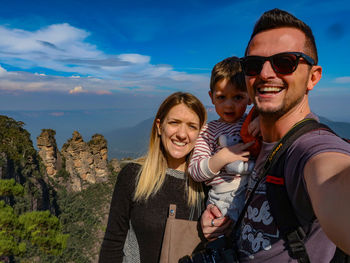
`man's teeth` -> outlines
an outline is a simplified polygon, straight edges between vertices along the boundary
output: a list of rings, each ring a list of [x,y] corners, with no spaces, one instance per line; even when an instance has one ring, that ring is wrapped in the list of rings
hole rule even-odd
[[[183,142],[173,141],[173,143],[179,146],[184,146],[187,144]]]
[[[259,88],[259,92],[261,93],[265,93],[269,92],[276,93],[281,91],[282,89],[278,87],[266,87],[262,88]]]

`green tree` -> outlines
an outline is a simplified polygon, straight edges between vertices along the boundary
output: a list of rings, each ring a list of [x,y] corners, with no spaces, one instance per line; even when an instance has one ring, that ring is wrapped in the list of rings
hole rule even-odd
[[[0,181],[0,196],[18,196],[23,195],[24,191],[24,190],[23,186],[17,183],[16,183],[14,179],[3,179],[1,180]]]
[[[19,255],[25,252],[26,248],[25,243],[20,241],[21,232],[20,229],[20,224],[17,217],[14,213],[13,208],[10,206],[6,205],[4,201],[0,201],[0,256]]]
[[[47,254],[57,255],[61,255],[66,246],[68,235],[66,234],[62,234],[62,227],[58,218],[54,216],[48,211],[32,211],[17,215],[12,207],[6,204],[2,199],[0,202],[0,256],[17,256],[21,257],[26,252],[27,244],[35,247]],[[0,195],[4,197],[23,195],[24,189],[21,185],[16,183],[14,179],[2,179],[0,182]]]
[[[66,246],[66,243],[68,236],[67,234],[61,234],[61,225],[58,218],[52,215],[51,215],[49,211],[33,211],[20,215],[18,220],[20,224],[23,228],[22,234],[24,239],[28,240],[33,245],[37,247],[44,252],[48,254],[60,255]]]

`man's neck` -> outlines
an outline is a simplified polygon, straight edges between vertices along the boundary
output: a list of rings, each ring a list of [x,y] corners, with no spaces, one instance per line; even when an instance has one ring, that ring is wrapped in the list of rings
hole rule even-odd
[[[261,132],[263,139],[263,141],[268,142],[275,142],[281,139],[295,124],[303,119],[311,112],[308,103],[303,102],[305,103],[301,103],[292,109],[288,112],[278,118],[269,116],[265,116],[262,114],[259,115],[260,121],[260,126]]]

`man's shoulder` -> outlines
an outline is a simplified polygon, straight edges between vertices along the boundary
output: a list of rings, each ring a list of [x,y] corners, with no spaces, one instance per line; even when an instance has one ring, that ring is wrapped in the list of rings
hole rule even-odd
[[[337,150],[346,152],[350,152],[350,144],[330,130],[325,129],[321,128],[322,129],[317,129],[306,133],[302,135],[292,144],[291,149],[292,151],[296,150],[301,151],[332,151]]]
[[[317,129],[302,135],[290,146],[287,152],[286,161],[286,165],[285,167],[286,171],[293,170],[292,174],[302,174],[304,167],[309,160],[313,157],[321,153],[334,152],[350,155],[350,144],[346,142],[341,138],[330,131],[322,129]]]

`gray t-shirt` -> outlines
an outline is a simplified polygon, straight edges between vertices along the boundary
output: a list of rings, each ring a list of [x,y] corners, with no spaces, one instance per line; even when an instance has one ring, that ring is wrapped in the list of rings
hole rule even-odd
[[[247,210],[241,226],[240,238],[238,242],[240,262],[297,262],[289,257],[288,252],[286,248],[271,214],[269,204],[266,197],[266,185],[264,179],[256,191],[253,199]],[[307,192],[303,174],[304,167],[307,161],[313,156],[323,152],[338,152],[350,155],[350,145],[340,138],[329,132],[322,130],[317,130],[304,135],[296,140],[287,152],[286,164],[284,170],[285,178],[285,182],[288,194],[296,211],[297,217],[302,224],[309,220],[300,212],[307,207],[311,207],[310,200]],[[312,225],[307,235],[305,244],[311,262],[329,262],[333,256],[335,251],[335,246],[327,237],[321,228],[317,220],[315,220]],[[251,191],[255,184],[257,177],[270,151],[273,147],[275,143],[263,143],[261,151],[257,159],[255,168],[251,176],[248,187],[248,191]]]

